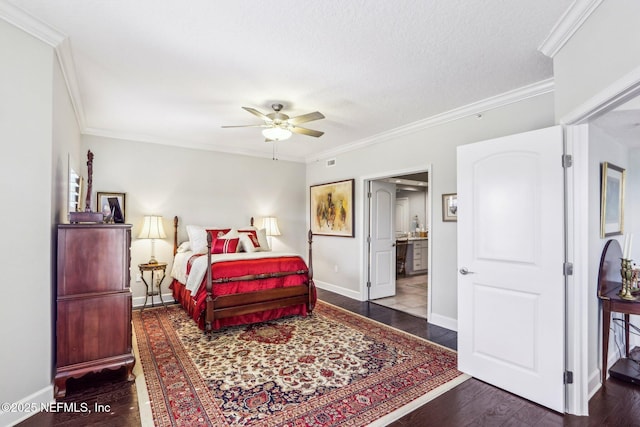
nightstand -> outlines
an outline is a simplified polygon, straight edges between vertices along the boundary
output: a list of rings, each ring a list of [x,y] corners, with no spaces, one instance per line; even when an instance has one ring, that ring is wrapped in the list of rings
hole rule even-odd
[[[139,264],[138,266],[141,274],[141,278],[146,288],[145,297],[145,301],[142,310],[146,307],[148,296],[152,296],[152,307],[155,307],[154,302],[153,295],[159,295],[162,305],[166,307],[164,302],[162,298],[161,289],[161,285],[164,280],[166,276],[166,271],[167,263],[161,262],[151,264],[149,263]],[[149,285],[144,277],[144,272],[151,271],[151,291],[149,291]],[[160,270],[162,272],[162,276],[159,280],[157,284],[157,290],[154,290],[155,280],[155,275],[157,271],[159,275]]]

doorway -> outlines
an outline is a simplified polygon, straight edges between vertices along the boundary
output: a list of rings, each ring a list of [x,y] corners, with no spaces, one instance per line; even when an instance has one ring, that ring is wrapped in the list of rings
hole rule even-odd
[[[600,195],[599,191],[600,177],[600,162],[613,162],[617,165],[627,166],[640,163],[640,157],[633,148],[633,137],[629,140],[622,135],[638,127],[634,125],[640,115],[640,104],[633,104],[640,94],[640,74],[636,73],[632,80],[625,78],[616,82],[592,98],[593,102],[587,103],[558,121],[566,125],[568,151],[574,157],[569,180],[574,196],[570,211],[572,220],[569,225],[569,254],[573,260],[574,268],[573,275],[569,276],[571,284],[567,298],[575,303],[567,305],[567,328],[570,345],[567,361],[567,369],[574,372],[574,386],[568,389],[567,412],[578,415],[588,415],[589,399],[600,387],[602,341],[601,336],[601,317],[599,305],[596,301],[596,281],[601,252],[606,240],[600,238]],[[615,144],[599,144],[593,140],[594,128],[600,128],[599,132],[608,134],[615,140]],[[625,224],[625,231],[637,232],[638,224]],[[635,200],[631,197],[629,209],[637,213]],[[610,353],[608,358],[611,364],[616,361],[618,355]],[[610,331],[612,343],[616,338],[616,331]],[[628,145],[628,154],[617,145]],[[625,212],[625,217],[633,218],[630,212]],[[611,157],[623,153],[623,158]],[[611,343],[609,349],[617,346]]]
[[[391,186],[393,199],[391,203],[392,214],[390,218],[394,232],[392,244],[394,252],[394,259],[391,282],[395,282],[392,290],[381,298],[377,292],[368,292],[368,298],[370,302],[408,313],[420,318],[427,319],[429,310],[429,261],[430,246],[428,236],[431,215],[430,214],[429,173],[427,170],[372,179],[366,184],[369,189],[378,185]],[[370,224],[379,222],[377,218],[379,206],[374,190],[368,204],[369,231],[370,241],[374,243],[368,249],[370,254],[376,254],[377,229]],[[380,270],[377,261],[381,257],[369,255],[369,269],[370,275],[376,273]]]

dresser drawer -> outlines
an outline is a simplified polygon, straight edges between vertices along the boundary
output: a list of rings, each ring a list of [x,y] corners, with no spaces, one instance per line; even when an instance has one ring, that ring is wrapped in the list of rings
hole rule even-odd
[[[92,226],[71,224],[58,226],[57,297],[99,292],[112,292],[129,290],[130,272],[130,225],[104,225]]]
[[[58,367],[131,353],[132,344],[131,329],[131,293],[127,291],[113,294],[64,299],[57,302],[57,313],[56,328],[57,342],[56,361]]]

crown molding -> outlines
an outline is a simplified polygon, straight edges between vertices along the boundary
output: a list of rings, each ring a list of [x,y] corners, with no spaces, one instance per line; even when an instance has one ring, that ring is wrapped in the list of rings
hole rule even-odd
[[[548,57],[553,58],[579,29],[595,10],[601,4],[603,0],[575,0],[554,26],[549,34],[538,48],[539,51]]]
[[[640,96],[640,65],[617,80],[598,93],[593,96],[559,119],[559,123],[565,125],[576,125],[584,123],[594,119],[626,103],[627,102]]]
[[[82,99],[77,81],[77,76],[75,70],[75,64],[72,53],[69,38],[67,37],[55,47],[57,56],[67,88],[80,130],[83,131],[86,127],[86,121],[84,112],[84,108],[82,104]]]
[[[0,18],[51,46],[55,47],[64,40],[66,36],[45,23],[28,14],[27,12],[9,3],[4,0],[0,0]]]
[[[178,140],[162,138],[156,136],[139,134],[122,132],[96,128],[85,128],[82,132],[83,135],[94,136],[122,140],[162,145],[207,151],[223,152],[223,153],[263,158],[273,159],[273,153],[250,150],[240,149],[233,147],[190,141]],[[289,161],[303,163],[305,158],[290,156],[278,156],[277,160]]]
[[[489,98],[424,119],[348,144],[335,149],[322,152],[306,158],[306,163],[312,163],[352,151],[357,150],[398,138],[423,130],[484,112],[493,109],[501,107],[533,97],[542,95],[554,91],[554,80],[551,78],[529,85]]]
[[[70,44],[68,37],[5,0],[0,0],[0,18],[19,28],[54,48],[61,68],[80,130],[82,134],[165,145],[265,158],[272,158],[272,154],[261,152],[187,141],[170,140],[147,135],[131,134],[108,130],[87,127]],[[469,116],[553,91],[553,79],[549,79],[474,103],[354,142],[336,149],[323,152],[305,158],[293,157],[279,157],[280,160],[311,163],[316,161],[363,148]],[[563,29],[562,33],[569,34],[560,42],[555,42],[556,50],[548,50],[555,54],[603,0],[576,0],[552,31],[552,35],[560,32],[560,28],[570,28],[571,32]],[[552,46],[551,40],[561,40],[559,36],[552,39],[551,34],[539,49],[543,53],[547,54],[543,47],[547,45]],[[578,24],[569,25],[570,21]]]
[[[0,0],[0,17],[9,23],[54,48],[67,88],[76,117],[78,125],[81,130],[85,127],[85,118],[76,76],[73,58],[71,51],[69,39],[66,35],[58,31],[47,24],[37,19],[21,9],[9,3],[4,0]]]

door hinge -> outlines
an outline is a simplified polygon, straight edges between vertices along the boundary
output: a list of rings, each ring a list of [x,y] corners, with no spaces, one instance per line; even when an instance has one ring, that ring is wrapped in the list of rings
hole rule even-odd
[[[371,241],[371,236],[369,236],[371,235],[367,236],[367,243],[369,243],[370,245]]]
[[[562,167],[564,168],[568,168],[572,166],[573,164],[572,155],[567,154],[563,154],[565,155],[562,155]]]
[[[372,192],[368,192],[367,195],[367,196],[369,199],[372,198]]]
[[[563,265],[563,273],[566,277],[567,276],[573,275],[573,263],[569,262],[564,262]]]
[[[371,281],[367,281],[366,285],[368,289],[369,288],[371,287]]]
[[[565,371],[564,374],[564,384],[573,384],[573,372],[571,371]]]

